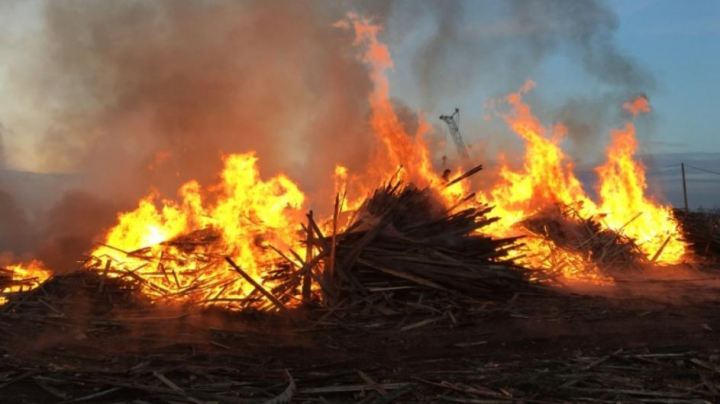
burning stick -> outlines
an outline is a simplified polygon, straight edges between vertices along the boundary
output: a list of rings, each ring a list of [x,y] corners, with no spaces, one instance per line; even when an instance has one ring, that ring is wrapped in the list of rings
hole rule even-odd
[[[310,224],[312,220],[313,214],[312,209],[308,214],[308,227],[307,232],[306,253],[306,257],[305,264],[308,268],[305,273],[303,278],[302,293],[303,302],[308,303],[311,297],[311,285],[312,283],[310,262],[313,257],[313,247],[314,233],[311,228]]]
[[[339,194],[336,194],[334,209],[333,218],[333,226],[332,239],[330,249],[330,259],[327,265],[326,272],[328,276],[332,278],[334,276],[335,266],[336,253],[337,229],[337,221],[339,214]]]
[[[669,235],[668,236],[664,242],[658,250],[654,255],[650,261],[654,263],[662,253],[665,248],[670,240],[672,236],[672,235],[673,234]]]
[[[234,270],[240,274],[244,279],[254,286],[256,290],[263,294],[266,297],[277,307],[282,311],[286,310],[285,305],[276,298],[261,285],[257,282],[248,274],[235,264],[233,260],[229,256],[224,256],[225,260],[232,266]]]
[[[445,185],[445,188],[447,188],[475,174],[483,169],[483,165],[478,165],[465,173],[449,182]]]

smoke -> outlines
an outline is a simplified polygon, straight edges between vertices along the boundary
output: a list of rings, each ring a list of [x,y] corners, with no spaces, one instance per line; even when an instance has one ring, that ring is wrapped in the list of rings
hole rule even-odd
[[[515,88],[535,72],[541,61],[560,51],[582,64],[587,74],[618,92],[645,90],[652,84],[645,72],[613,46],[617,19],[603,4],[592,0],[578,1],[446,2],[386,1],[358,2],[223,1],[129,0],[106,2],[87,0],[55,0],[43,2],[41,36],[29,46],[13,71],[11,91],[32,106],[36,119],[47,123],[35,149],[44,170],[76,173],[82,180],[81,188],[64,196],[56,206],[34,213],[35,223],[23,218],[10,190],[0,195],[0,213],[19,221],[8,226],[3,215],[0,250],[36,251],[54,267],[68,268],[114,218],[115,212],[130,208],[153,187],[166,197],[173,197],[180,184],[194,178],[205,184],[213,183],[222,165],[221,155],[257,150],[262,176],[285,172],[309,194],[311,206],[319,211],[331,204],[332,176],[336,163],[344,165],[352,172],[364,172],[376,143],[368,122],[368,95],[372,86],[366,66],[357,59],[351,32],[332,27],[352,9],[371,15],[387,26],[384,38],[393,45],[413,39],[418,47],[411,55],[413,80],[422,98],[403,102],[413,107],[419,105],[430,113],[438,100],[451,99],[476,87],[467,83],[494,83],[493,93]],[[402,121],[410,129],[417,123],[415,111],[396,101]],[[596,116],[579,115],[578,127],[594,133]],[[560,109],[561,115],[573,113],[577,106],[570,103]],[[479,22],[470,17],[470,9],[481,9]],[[22,245],[13,244],[18,237],[30,240]],[[22,234],[30,227],[37,236]]]
[[[12,229],[33,227],[44,236],[35,249],[53,265],[65,267],[86,250],[95,236],[112,223],[116,211],[133,207],[138,198],[157,187],[164,197],[173,197],[180,184],[193,178],[210,185],[222,166],[221,156],[235,152],[258,151],[263,176],[286,172],[319,204],[332,203],[323,193],[333,188],[332,173],[339,162],[360,173],[368,162],[374,139],[367,122],[367,96],[371,89],[366,67],[356,59],[351,34],[333,27],[333,23],[344,17],[348,9],[317,2],[304,4],[294,2],[156,1],[130,1],[114,2],[78,1],[49,1],[43,5],[43,38],[22,69],[15,69],[15,90],[37,107],[37,114],[50,124],[36,147],[44,170],[75,172],[82,180],[83,190],[65,197],[47,212],[40,212],[35,227],[21,222],[8,227],[3,220],[3,236]],[[27,250],[3,240],[0,250]],[[2,204],[13,204],[12,198],[4,193]]]
[[[5,156],[4,139],[3,141],[5,129],[2,123],[0,121],[0,170],[1,170],[5,168]]]
[[[505,88],[497,88],[503,92],[514,88],[540,67],[544,59],[559,53],[581,64],[587,74],[605,84],[630,90],[647,89],[654,85],[654,79],[630,57],[618,50],[614,37],[618,27],[617,16],[604,4],[594,0],[512,0],[505,2],[473,2],[449,1],[434,9],[434,32],[421,47],[414,60],[415,82],[427,98],[453,94],[463,90],[477,76],[491,77],[500,81]],[[480,15],[484,19],[476,22],[468,21]],[[474,9],[482,9],[482,13],[470,12]]]
[[[8,187],[5,182],[4,173],[5,164],[4,153],[4,145],[3,141],[4,127],[0,122],[0,253],[6,251],[21,251],[25,246],[25,244],[31,243],[30,236],[27,231],[28,225],[24,212],[16,202],[11,193],[6,190]],[[9,254],[0,254],[0,265],[6,264],[12,258],[7,256]]]
[[[575,94],[565,103],[548,108],[547,118],[563,122],[570,128],[569,137],[578,149],[594,144],[606,128],[619,117],[618,106],[638,92],[649,91],[656,87],[653,76],[629,56],[620,51],[616,43],[616,34],[619,27],[618,18],[606,3],[594,0],[541,0],[479,1],[469,2],[456,0],[443,2],[441,7],[436,2],[396,1],[390,11],[389,26],[391,33],[394,24],[410,30],[402,37],[419,43],[412,60],[413,83],[420,100],[415,103],[437,114],[448,108],[447,98],[456,100],[478,91],[503,95],[514,90],[529,77],[538,77],[541,67],[552,58],[559,58],[579,68],[585,86],[577,92],[590,91],[587,95]],[[457,101],[448,104],[455,107]]]
[[[146,191],[150,184],[168,192],[190,177],[207,183],[221,168],[220,154],[257,149],[264,172],[293,171],[293,177],[311,188],[340,161],[360,170],[370,149],[370,138],[366,125],[366,97],[371,86],[364,67],[348,51],[349,38],[331,26],[343,12],[286,2],[162,1],[158,2],[130,1],[109,4],[91,1],[78,8],[76,1],[47,3],[48,57],[44,67],[58,78],[54,94],[77,92],[77,101],[63,104],[58,126],[44,138],[42,149],[49,167],[60,165],[85,174],[92,187],[117,196]],[[319,152],[333,144],[332,157]],[[167,156],[161,164],[153,164],[158,154]]]
[[[75,191],[67,192],[58,203],[45,213],[41,221],[44,225],[44,239],[36,252],[39,259],[48,264],[58,272],[68,271],[78,267],[78,261],[83,258],[81,254],[92,249],[94,242],[100,242],[98,230],[113,225],[116,219],[116,214],[120,208],[110,201],[104,200],[85,191]]]
[[[16,203],[11,193],[3,190],[0,183],[0,246],[2,246],[1,253],[5,250],[15,252],[24,251],[28,245],[32,245],[34,240],[29,231],[29,224],[26,218],[24,210]]]

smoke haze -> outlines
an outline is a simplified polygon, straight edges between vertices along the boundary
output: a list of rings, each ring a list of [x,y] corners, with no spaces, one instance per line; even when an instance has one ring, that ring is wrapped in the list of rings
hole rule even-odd
[[[327,208],[335,164],[344,164],[352,172],[363,172],[376,144],[369,125],[368,93],[372,90],[367,67],[356,58],[352,33],[332,27],[352,9],[374,17],[386,27],[385,37],[391,44],[419,38],[411,73],[421,99],[395,101],[406,129],[416,125],[416,105],[433,112],[439,99],[449,99],[471,88],[467,81],[497,81],[491,91],[499,93],[517,88],[547,58],[559,52],[581,64],[588,75],[608,85],[608,95],[583,101],[571,100],[555,113],[558,120],[575,119],[568,123],[573,138],[583,141],[597,137],[610,105],[607,101],[653,87],[652,77],[616,49],[612,39],[618,20],[601,2],[568,0],[491,2],[426,2],[406,1],[378,2],[204,1],[111,1],[53,0],[42,3],[42,36],[13,70],[13,91],[22,93],[48,125],[36,147],[44,170],[72,172],[83,179],[76,189],[60,197],[58,203],[33,214],[30,222],[0,180],[0,249],[20,254],[35,252],[53,268],[67,270],[113,221],[117,212],[131,207],[153,187],[166,197],[173,197],[180,184],[192,179],[211,184],[222,166],[221,155],[257,150],[263,176],[286,172],[309,196],[315,209]],[[484,21],[468,21],[466,7],[485,7]],[[0,131],[0,167],[3,145]]]

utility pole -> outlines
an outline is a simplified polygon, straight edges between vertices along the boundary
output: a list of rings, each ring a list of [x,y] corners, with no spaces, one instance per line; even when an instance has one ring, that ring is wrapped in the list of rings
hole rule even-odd
[[[687,196],[686,180],[685,177],[684,163],[681,163],[682,181],[683,188],[684,204],[685,210],[687,214],[689,212]]]

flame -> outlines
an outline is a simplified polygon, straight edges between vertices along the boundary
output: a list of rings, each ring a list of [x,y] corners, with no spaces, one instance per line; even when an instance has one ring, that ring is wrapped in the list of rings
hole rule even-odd
[[[612,144],[607,148],[607,162],[596,170],[599,176],[599,193],[601,200],[599,205],[589,198],[574,173],[573,164],[559,146],[567,130],[561,124],[548,129],[533,115],[529,106],[522,101],[522,96],[536,85],[529,80],[520,91],[509,95],[506,100],[513,110],[508,114],[502,116],[508,125],[525,143],[523,167],[513,171],[505,161],[501,160],[500,179],[488,194],[480,194],[478,200],[495,206],[493,213],[502,218],[490,227],[489,232],[496,236],[527,236],[525,249],[518,253],[521,262],[528,266],[542,269],[560,271],[566,279],[585,279],[601,283],[609,281],[597,268],[577,253],[557,248],[552,242],[528,233],[517,224],[553,204],[572,205],[581,216],[602,218],[602,226],[620,232],[639,243],[640,248],[648,257],[659,263],[673,264],[681,262],[686,247],[680,238],[678,227],[670,209],[646,197],[646,185],[643,165],[633,159],[637,146],[634,124],[628,122],[624,129],[611,131]],[[651,110],[647,98],[642,96],[622,106],[634,115]]]
[[[649,100],[646,95],[641,95],[636,97],[633,101],[624,103],[622,108],[624,109],[632,114],[633,116],[637,116],[641,113],[650,113],[651,109],[649,104]]]
[[[417,132],[412,136],[408,134],[395,112],[390,97],[390,88],[387,73],[394,65],[389,49],[377,37],[382,31],[382,26],[375,24],[369,19],[361,17],[354,13],[349,13],[346,19],[336,23],[337,27],[354,31],[355,35],[354,46],[364,49],[359,58],[368,65],[370,78],[373,84],[373,89],[368,97],[371,110],[370,124],[374,134],[384,147],[377,149],[368,167],[368,171],[360,181],[354,182],[355,186],[364,190],[366,194],[375,189],[380,182],[385,181],[401,167],[400,174],[403,179],[419,186],[439,185],[444,182],[439,173],[434,170],[429,149],[423,137],[432,127],[420,113]],[[452,204],[468,193],[466,183],[460,182],[452,186],[438,189],[448,204]]]
[[[645,196],[647,185],[645,179],[645,169],[642,163],[633,159],[638,143],[635,134],[635,127],[633,123],[627,123],[624,128],[613,130],[610,134],[612,141],[607,150],[607,161],[603,166],[596,168],[599,178],[598,192],[602,200],[600,211],[607,214],[604,220],[609,228],[617,230],[622,228],[625,234],[638,242],[641,249],[651,258],[660,252],[661,262],[674,263],[680,262],[685,252],[685,246],[678,236],[678,226],[669,207],[663,206]],[[641,112],[650,113],[650,108],[646,97],[641,96],[631,103],[622,105],[636,116]]]
[[[34,289],[51,277],[52,272],[45,268],[42,261],[34,260],[26,264],[15,264],[4,268],[0,268],[0,305],[7,303],[6,295],[10,293],[26,292]]]
[[[513,108],[511,113],[502,117],[512,130],[524,140],[526,148],[522,170],[513,171],[503,159],[501,163],[500,180],[494,187],[489,198],[483,197],[484,201],[496,205],[494,212],[511,224],[522,220],[525,216],[554,203],[574,204],[581,201],[587,208],[592,209],[594,204],[585,194],[579,180],[575,177],[572,163],[563,152],[559,145],[566,133],[566,128],[560,125],[549,130],[543,127],[539,120],[532,114],[530,106],[522,101],[522,95],[534,87],[535,83],[529,80],[519,92],[511,94],[505,99]],[[498,224],[496,228],[506,227],[506,225]]]
[[[105,265],[96,265],[95,269],[113,276],[129,276],[143,280],[143,291],[152,296],[207,303],[232,301],[246,297],[255,288],[229,269],[222,257],[229,256],[249,275],[259,283],[263,283],[263,278],[273,267],[277,254],[270,246],[286,252],[294,247],[301,250],[295,230],[305,197],[296,184],[284,175],[279,175],[266,181],[261,180],[257,166],[258,159],[253,152],[244,154],[233,154],[224,158],[224,166],[219,183],[204,190],[195,182],[188,182],[180,190],[180,202],[169,200],[157,201],[157,195],[152,194],[142,200],[134,211],[119,215],[117,225],[108,232],[104,244],[91,254],[96,257],[103,257]],[[203,242],[172,240],[199,231]]]
[[[611,132],[605,165],[597,168],[599,203],[588,197],[574,172],[574,165],[560,146],[568,130],[562,125],[544,127],[522,97],[536,86],[528,80],[519,91],[504,98],[511,111],[500,116],[526,144],[521,168],[512,168],[502,155],[498,179],[489,192],[478,194],[476,201],[468,201],[469,186],[466,179],[445,187],[446,180],[433,168],[431,151],[424,137],[431,128],[420,111],[417,132],[410,135],[394,110],[387,73],[394,65],[389,48],[378,39],[383,27],[351,12],[336,27],[354,32],[354,44],[374,86],[369,94],[370,124],[377,145],[364,173],[352,173],[339,163],[334,171],[335,191],[340,204],[338,213],[355,211],[379,184],[395,176],[421,187],[434,186],[447,208],[459,206],[458,202],[494,205],[493,214],[501,219],[484,229],[494,237],[526,236],[524,249],[516,252],[515,258],[526,266],[561,275],[566,279],[586,279],[598,283],[612,282],[587,257],[557,245],[551,240],[534,234],[520,225],[523,220],[554,205],[572,206],[583,217],[597,217],[605,228],[621,232],[639,243],[643,253],[658,263],[673,264],[683,259],[685,246],[681,241],[670,209],[645,196],[646,185],[643,165],[633,159],[637,144],[633,122]],[[89,268],[110,277],[128,277],[138,280],[147,296],[173,301],[239,307],[252,297],[256,287],[228,267],[223,258],[228,256],[256,283],[268,289],[276,287],[272,274],[281,269],[279,262],[291,261],[299,268],[306,253],[301,236],[296,230],[304,212],[305,195],[293,181],[283,174],[267,179],[260,178],[255,152],[224,156],[224,170],[216,184],[204,187],[192,180],[180,188],[177,200],[161,199],[156,191],[140,200],[135,210],[118,215],[118,224],[106,232],[103,244],[93,251]],[[13,269],[13,276],[33,277],[28,287],[34,287],[50,275],[37,264],[35,269]],[[622,106],[634,116],[651,111],[647,97],[642,96]],[[148,169],[155,169],[171,156],[160,152]],[[449,179],[460,177],[463,170],[457,166]],[[285,291],[285,298],[298,300],[292,291]],[[325,232],[334,227],[318,219]]]

